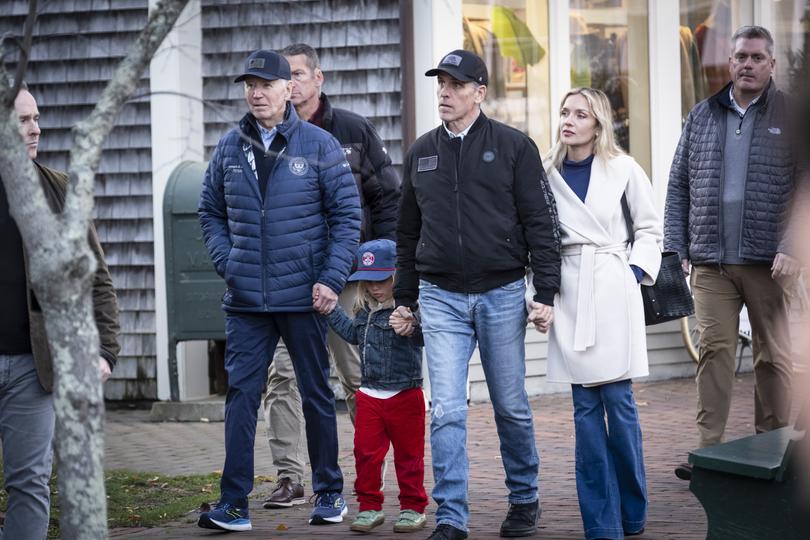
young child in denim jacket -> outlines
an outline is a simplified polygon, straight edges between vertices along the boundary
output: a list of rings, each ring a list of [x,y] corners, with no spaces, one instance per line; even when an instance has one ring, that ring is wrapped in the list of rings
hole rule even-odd
[[[398,532],[416,531],[426,525],[424,510],[428,502],[424,484],[425,403],[422,388],[422,335],[418,326],[410,336],[398,336],[388,322],[394,309],[393,282],[396,255],[395,244],[392,240],[381,239],[364,243],[359,248],[356,261],[357,269],[348,279],[359,283],[353,319],[338,305],[328,316],[328,323],[336,333],[349,343],[359,345],[362,374],[361,385],[356,395],[356,411],[354,449],[357,477],[355,485],[360,510],[350,528],[356,531],[367,532],[383,523],[382,467],[389,445],[393,445],[395,469],[400,490],[400,515],[393,528]]]

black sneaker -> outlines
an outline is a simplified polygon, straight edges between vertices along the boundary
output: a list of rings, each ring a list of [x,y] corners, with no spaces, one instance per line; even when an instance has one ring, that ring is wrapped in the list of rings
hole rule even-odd
[[[509,509],[506,518],[501,525],[500,532],[500,537],[518,537],[529,536],[535,533],[537,529],[537,521],[540,512],[538,500],[530,503],[520,504],[510,503]]]
[[[448,524],[439,524],[427,540],[465,540],[469,535],[464,531],[456,528]]]
[[[692,476],[692,465],[688,463],[682,463],[676,467],[674,472],[675,472],[676,477],[682,480],[686,481],[690,481]]]

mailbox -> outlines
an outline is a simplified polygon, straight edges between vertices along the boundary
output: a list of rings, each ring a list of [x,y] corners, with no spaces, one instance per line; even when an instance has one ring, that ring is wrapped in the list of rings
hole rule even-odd
[[[179,398],[179,387],[176,349],[178,342],[192,340],[225,340],[224,313],[221,308],[221,302],[225,287],[224,281],[216,273],[203,240],[197,211],[206,163],[186,161],[179,164],[169,176],[163,199],[169,361],[171,399],[176,402]]]

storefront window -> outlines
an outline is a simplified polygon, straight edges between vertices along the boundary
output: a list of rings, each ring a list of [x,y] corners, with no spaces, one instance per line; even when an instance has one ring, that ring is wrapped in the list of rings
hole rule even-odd
[[[550,147],[548,36],[548,0],[463,0],[463,18],[464,48],[478,54],[486,62],[489,73],[489,81],[487,97],[483,107],[485,114],[522,131],[532,137],[542,150]]]
[[[618,143],[649,171],[650,157],[649,63],[647,0],[570,0],[570,31],[571,87],[592,87],[604,91],[610,100],[614,114],[614,129]]]
[[[729,82],[729,58],[731,54],[731,37],[736,29],[742,25],[753,24],[753,6],[751,0],[681,0],[680,38],[682,114],[684,120],[696,103],[716,93]]]
[[[773,21],[773,27],[769,29],[772,33],[775,42],[774,53],[776,60],[774,79],[778,87],[783,90],[793,92],[799,90],[799,71],[802,64],[804,55],[810,52],[810,48],[806,42],[806,29],[810,28],[810,3],[805,0],[782,0],[769,4],[772,11],[768,19]]]

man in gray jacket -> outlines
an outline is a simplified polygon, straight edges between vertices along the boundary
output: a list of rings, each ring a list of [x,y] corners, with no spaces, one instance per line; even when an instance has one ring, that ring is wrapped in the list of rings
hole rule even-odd
[[[798,271],[798,262],[791,256],[785,226],[795,180],[795,163],[787,128],[789,110],[785,95],[777,89],[771,77],[774,69],[773,40],[768,30],[758,26],[743,26],[731,38],[733,48],[729,63],[731,82],[718,93],[696,105],[687,118],[671,168],[665,211],[665,249],[679,252],[685,274],[690,274],[700,335],[699,360],[696,379],[698,392],[697,422],[700,447],[721,443],[729,412],[733,382],[739,313],[745,303],[752,325],[755,381],[755,426],[758,433],[786,426],[789,420],[791,375],[790,347],[781,282]],[[676,468],[676,475],[683,479],[691,478],[691,468],[685,464]]]

